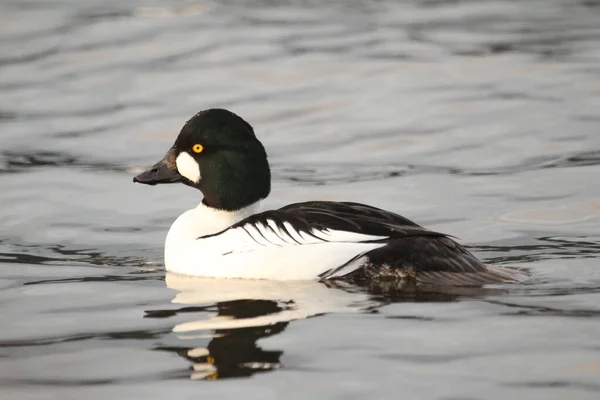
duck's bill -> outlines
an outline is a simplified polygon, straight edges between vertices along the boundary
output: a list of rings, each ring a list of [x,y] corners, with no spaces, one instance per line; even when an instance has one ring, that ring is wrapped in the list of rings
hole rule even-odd
[[[170,150],[163,159],[145,171],[133,178],[133,182],[151,185],[182,182],[183,177],[177,170],[174,150]]]

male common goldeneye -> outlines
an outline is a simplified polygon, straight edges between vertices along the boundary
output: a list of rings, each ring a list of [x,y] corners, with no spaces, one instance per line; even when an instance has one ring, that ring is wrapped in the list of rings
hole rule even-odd
[[[485,265],[449,236],[428,230],[397,214],[359,203],[345,202],[315,201],[291,204],[277,210],[259,212],[259,203],[270,194],[271,175],[266,152],[250,124],[234,113],[223,109],[209,109],[197,113],[183,127],[174,144],[161,161],[134,178],[134,182],[152,185],[179,182],[201,191],[204,198],[199,205],[178,217],[168,232],[165,245],[165,264],[168,271],[194,276],[283,280],[316,280],[339,279],[356,282],[390,279],[410,280],[422,283],[453,285],[471,285],[519,281],[523,274],[519,271]]]

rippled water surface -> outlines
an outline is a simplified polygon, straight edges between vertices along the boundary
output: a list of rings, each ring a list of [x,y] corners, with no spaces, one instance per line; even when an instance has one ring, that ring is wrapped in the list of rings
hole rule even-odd
[[[165,399],[169,398],[336,399],[599,399],[600,386],[600,2],[593,0],[465,1],[195,1],[7,0],[0,2],[0,350],[0,394],[3,399]],[[199,202],[198,193],[184,187],[146,187],[131,184],[132,175],[165,153],[185,120],[200,109],[219,106],[231,109],[251,121],[269,153],[275,180],[267,208],[308,199],[354,200],[396,211],[430,228],[456,235],[487,263],[530,268],[533,278],[524,284],[459,290],[380,293],[347,286],[329,287],[319,283],[216,281],[164,274],[161,248],[168,228],[178,214]]]

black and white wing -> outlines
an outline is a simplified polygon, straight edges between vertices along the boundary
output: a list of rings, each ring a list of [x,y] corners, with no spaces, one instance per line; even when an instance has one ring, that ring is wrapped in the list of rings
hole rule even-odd
[[[345,279],[356,281],[397,278],[415,280],[419,282],[439,284],[469,285],[516,280],[518,276],[514,271],[496,267],[489,267],[482,263],[463,247],[446,235],[428,230],[397,214],[358,203],[313,201],[288,205],[278,210],[266,211],[249,217],[233,225],[223,232],[199,238],[203,245],[210,246],[231,260],[227,267],[246,277],[274,279]],[[245,267],[233,267],[234,259]]]
[[[343,266],[350,272],[358,268],[365,263],[364,253],[386,245],[387,235],[368,231],[361,232],[356,229],[354,222],[342,224],[343,217],[331,215],[325,221],[322,216],[316,218],[311,212],[299,211],[285,208],[255,214],[218,233],[201,237],[195,242],[193,253],[204,259],[201,266],[194,273],[207,276],[289,280],[311,280],[318,279]],[[207,264],[214,265],[210,270],[201,271]],[[332,218],[338,222],[333,223]]]

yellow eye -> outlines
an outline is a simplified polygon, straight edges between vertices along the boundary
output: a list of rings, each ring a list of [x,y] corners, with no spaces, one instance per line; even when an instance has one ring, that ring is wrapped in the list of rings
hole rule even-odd
[[[200,144],[196,144],[194,145],[193,145],[192,149],[194,153],[201,153],[203,150],[204,149],[202,145]]]

